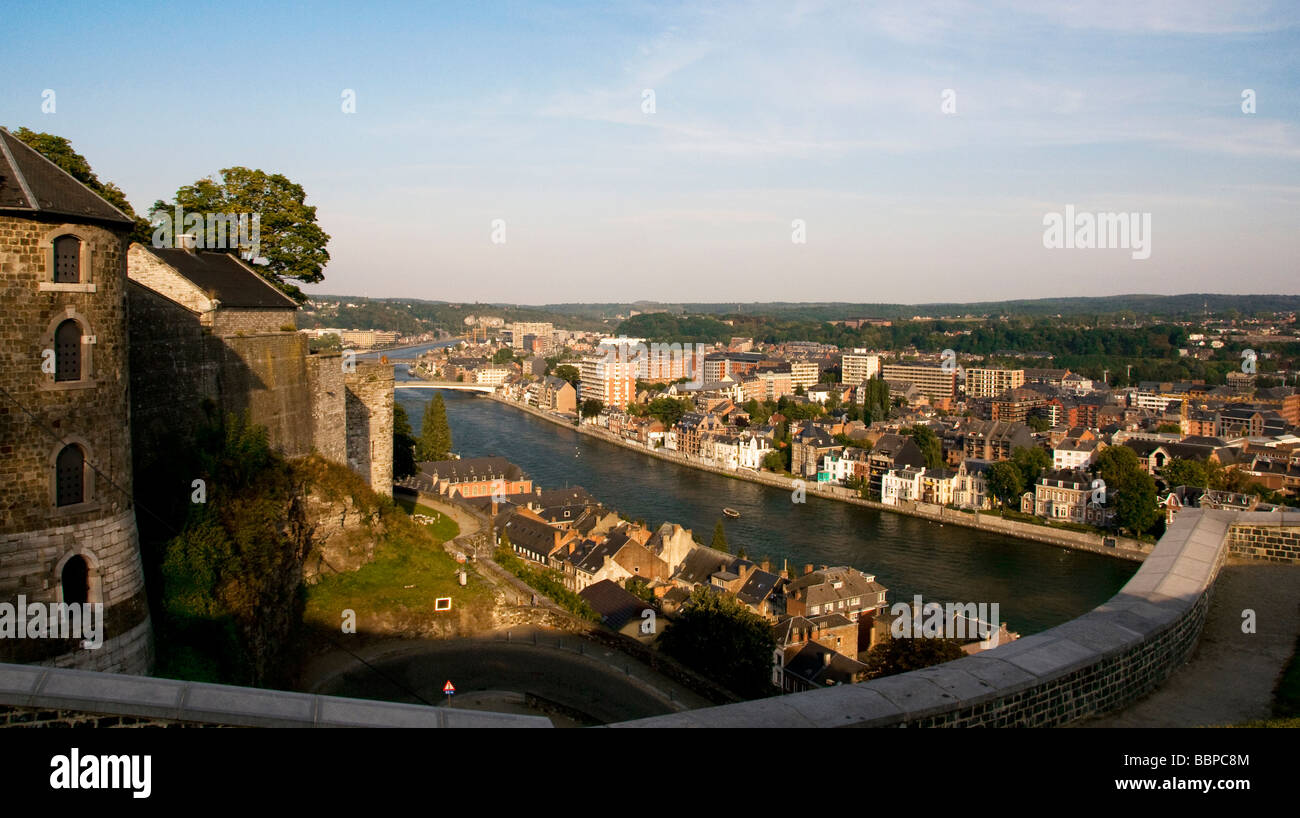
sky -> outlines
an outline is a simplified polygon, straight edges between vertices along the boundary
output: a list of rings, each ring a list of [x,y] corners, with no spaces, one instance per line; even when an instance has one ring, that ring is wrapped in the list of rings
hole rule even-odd
[[[325,279],[307,292],[472,302],[751,301],[931,302],[1146,293],[1299,293],[1300,277],[1300,3],[1170,2],[813,2],[369,3],[69,4],[53,20],[47,4],[7,1],[0,41],[7,74],[0,86],[0,125],[65,135],[103,180],[118,183],[137,210],[235,164],[283,174],[304,187],[330,240]],[[1045,222],[1068,207],[1086,214],[1150,214],[1149,256],[1129,248],[1045,247]]]

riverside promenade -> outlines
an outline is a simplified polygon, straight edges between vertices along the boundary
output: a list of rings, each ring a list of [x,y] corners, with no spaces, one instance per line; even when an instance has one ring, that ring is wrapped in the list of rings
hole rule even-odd
[[[1068,530],[1003,518],[996,512],[965,512],[933,504],[913,503],[890,505],[860,497],[853,490],[794,478],[769,472],[760,472],[747,469],[732,470],[694,460],[674,451],[661,449],[649,449],[635,442],[624,439],[603,429],[586,424],[574,426],[571,420],[502,397],[494,393],[486,396],[493,400],[586,435],[646,455],[729,478],[761,484],[791,492],[802,489],[807,497],[817,497],[920,518],[944,525],[952,524],[1074,550],[1091,552],[1139,563],[1151,552],[1153,545],[1129,538],[1113,537],[1114,547],[1106,545],[1102,535]]]

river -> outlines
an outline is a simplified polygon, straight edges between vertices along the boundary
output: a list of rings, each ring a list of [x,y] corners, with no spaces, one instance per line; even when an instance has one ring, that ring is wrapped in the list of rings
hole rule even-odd
[[[786,559],[794,576],[806,565],[848,565],[873,574],[888,590],[889,604],[920,594],[926,601],[998,603],[1001,618],[1012,630],[1026,636],[1072,619],[1109,599],[1139,567],[1132,562],[989,533],[810,496],[804,504],[793,503],[787,491],[696,470],[622,448],[471,393],[439,390],[444,395],[455,451],[463,457],[505,456],[545,489],[580,485],[609,507],[654,526],[668,520],[686,526],[706,545],[721,518],[732,554],[743,548],[750,559],[770,558],[778,570]],[[417,433],[432,392],[398,389],[396,394]],[[725,505],[742,512],[739,519],[725,519],[720,511]],[[399,364],[398,381],[410,379]]]

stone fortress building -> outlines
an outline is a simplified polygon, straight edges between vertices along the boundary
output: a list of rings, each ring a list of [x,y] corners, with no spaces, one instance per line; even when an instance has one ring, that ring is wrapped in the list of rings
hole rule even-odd
[[[136,524],[129,406],[126,257],[130,219],[7,131],[0,128],[0,603],[103,603],[102,644],[97,650],[83,647],[78,639],[0,638],[0,660],[139,674],[152,670],[153,642]]]
[[[376,492],[392,496],[393,366],[378,361],[361,361],[342,353],[310,355],[307,336],[295,331],[297,304],[232,253],[200,251],[182,235],[183,247],[160,249],[132,243],[128,252],[129,341],[134,444],[138,464],[148,464],[189,438],[205,417],[204,403],[223,414],[247,412],[252,422],[267,427],[270,443],[288,457],[315,453],[356,470]]]
[[[306,336],[295,331],[296,304],[233,254],[147,247],[129,242],[132,220],[4,129],[0,129],[0,603],[104,603],[104,644],[97,650],[83,648],[76,639],[0,639],[0,663],[32,663],[146,675],[153,665],[153,643],[136,520],[133,478],[190,441],[208,412],[246,413],[252,422],[267,427],[270,443],[287,457],[315,453],[358,472],[379,494],[392,495],[393,366],[384,362],[354,360],[350,354],[310,355]]]

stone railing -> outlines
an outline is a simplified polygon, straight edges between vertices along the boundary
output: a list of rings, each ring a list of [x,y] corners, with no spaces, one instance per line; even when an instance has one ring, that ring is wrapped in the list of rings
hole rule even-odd
[[[876,680],[621,723],[615,727],[950,726],[1055,726],[1125,706],[1153,690],[1188,659],[1198,640],[1218,571],[1229,554],[1279,562],[1297,562],[1300,537],[1300,514],[1189,510],[1181,511],[1141,568],[1117,595],[1098,608],[1070,622],[980,654],[922,670]],[[501,714],[25,665],[0,664],[0,725],[171,725],[273,727],[546,727],[551,723],[544,717]]]
[[[1270,549],[1274,560],[1295,559],[1300,514],[1244,513],[1190,509],[1180,512],[1140,569],[1116,596],[1095,610],[1062,625],[979,654],[921,670],[865,682],[621,723],[617,727],[726,726],[780,727],[899,726],[1055,726],[1125,706],[1156,688],[1190,657],[1201,631],[1216,577],[1229,552],[1246,554],[1253,549]]]
[[[546,717],[503,714],[289,692],[26,665],[0,664],[0,726],[113,726],[174,725],[250,727],[551,727]]]

